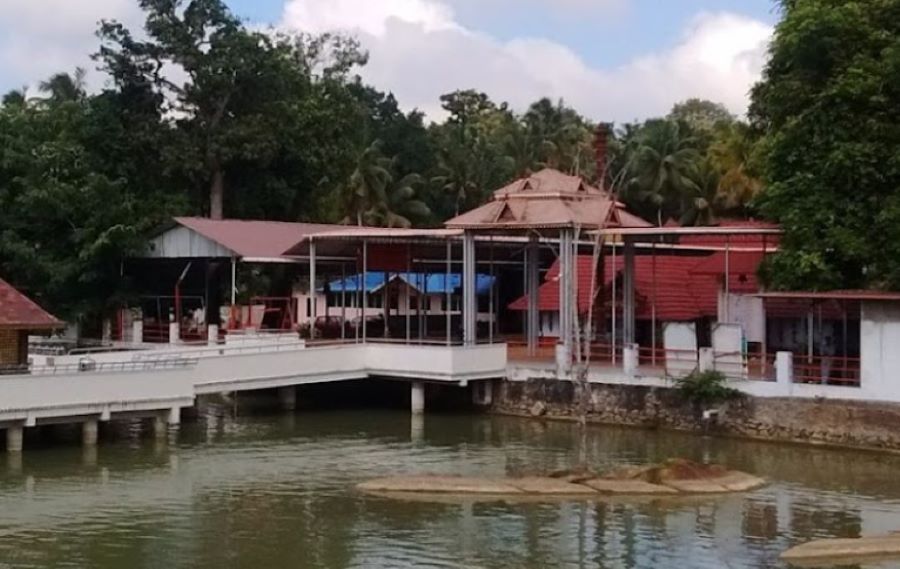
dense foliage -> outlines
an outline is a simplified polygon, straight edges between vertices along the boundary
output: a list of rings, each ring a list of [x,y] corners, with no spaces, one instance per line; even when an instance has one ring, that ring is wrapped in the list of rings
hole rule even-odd
[[[761,210],[782,223],[786,231],[781,253],[766,266],[766,276],[774,286],[782,288],[813,288],[900,287],[900,92],[900,3],[896,0],[782,0],[783,19],[778,25],[763,80],[754,90],[751,113],[754,124],[765,133],[767,187],[760,200]]]
[[[146,15],[144,30],[134,31],[116,22],[101,22],[95,62],[108,75],[105,89],[91,94],[84,89],[82,71],[54,75],[41,84],[39,93],[9,92],[0,108],[0,274],[67,319],[95,315],[120,303],[128,288],[119,275],[121,260],[143,247],[146,234],[176,213],[217,217],[325,221],[388,226],[433,226],[488,199],[494,189],[540,168],[551,167],[597,181],[593,142],[596,125],[562,102],[541,99],[521,114],[477,91],[461,90],[442,96],[442,119],[431,123],[419,111],[404,112],[395,97],[365,84],[356,73],[368,58],[351,37],[284,34],[247,28],[218,0],[138,0]],[[676,106],[669,116],[614,128],[604,183],[638,213],[655,222],[712,223],[718,215],[743,214],[760,187],[753,165],[757,146],[754,131],[714,103],[692,99]]]
[[[695,371],[690,374],[676,380],[676,387],[680,395],[686,400],[698,406],[712,406],[741,397],[741,392],[727,385],[727,379],[721,372],[713,371]]]

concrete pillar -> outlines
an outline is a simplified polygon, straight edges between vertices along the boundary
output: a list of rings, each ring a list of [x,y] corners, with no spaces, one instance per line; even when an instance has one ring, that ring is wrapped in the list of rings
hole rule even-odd
[[[169,344],[178,344],[180,339],[179,336],[179,323],[173,320],[169,324]]]
[[[97,445],[98,441],[98,420],[94,418],[95,419],[88,419],[82,423],[82,444],[86,447],[93,447]]]
[[[715,370],[715,357],[713,348],[706,347],[702,348],[699,348],[698,359],[698,368],[701,373]]]
[[[180,425],[181,419],[181,412],[180,408],[176,406],[171,408],[168,413],[167,421],[170,426],[175,426]]]
[[[9,426],[6,431],[6,447],[8,453],[20,453],[23,449],[24,427],[20,426]]]
[[[138,344],[143,342],[143,320],[136,320],[132,322],[132,343]]]
[[[168,434],[168,426],[167,422],[166,417],[161,414],[157,414],[153,419],[153,428],[154,436],[158,439],[165,439]]]
[[[423,414],[414,414],[411,416],[410,433],[411,442],[416,443],[421,443],[424,438],[425,424],[425,418]]]
[[[793,352],[777,352],[775,364],[776,376],[776,382],[788,390],[793,384]]]
[[[625,344],[623,348],[622,356],[623,370],[625,374],[628,378],[634,378],[638,376],[639,358],[639,346],[636,344]]]
[[[102,325],[101,338],[104,343],[109,343],[112,338],[112,321],[108,318],[103,318]]]
[[[292,411],[296,409],[296,387],[292,386],[285,387],[278,388],[278,398],[282,410],[287,411]]]
[[[489,379],[488,381],[484,381],[474,382],[472,385],[472,394],[473,404],[480,406],[489,406],[492,404],[493,384]]]
[[[425,387],[424,382],[412,382],[411,387],[411,410],[412,414],[423,414],[425,410]]]
[[[207,340],[208,344],[213,345],[217,345],[219,338],[219,326],[215,324],[209,324],[207,330]]]

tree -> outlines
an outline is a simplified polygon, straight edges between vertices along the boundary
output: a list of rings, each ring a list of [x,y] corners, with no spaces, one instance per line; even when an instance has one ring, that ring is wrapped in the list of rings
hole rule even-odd
[[[717,190],[718,198],[722,209],[734,213],[742,213],[753,200],[757,198],[763,187],[762,181],[759,177],[758,139],[747,124],[740,122],[721,124],[715,131],[715,137],[708,151],[709,163],[718,175]]]
[[[763,132],[765,187],[758,202],[762,212],[782,224],[785,231],[779,253],[766,264],[763,274],[770,286],[779,288],[818,289],[856,287],[900,288],[900,160],[896,150],[900,145],[900,121],[896,112],[900,105],[900,4],[894,0],[786,0],[781,3],[783,18],[777,27],[761,82],[753,88],[751,114],[754,126]]]
[[[54,74],[48,79],[39,83],[39,90],[48,95],[48,100],[49,104],[58,104],[71,101],[76,101],[85,97],[85,70],[82,68],[76,68],[74,75],[63,72]]]
[[[646,122],[632,137],[626,180],[622,197],[634,210],[662,225],[666,219],[681,217],[691,199],[700,192],[697,180],[701,155],[694,146],[695,142],[690,136],[685,136],[679,123],[662,119],[654,119]]]
[[[363,226],[367,215],[374,210],[386,207],[388,186],[392,182],[391,165],[391,160],[383,155],[381,149],[382,143],[376,140],[363,150],[359,155],[354,169],[347,182],[340,187],[338,191],[340,206],[344,214],[343,223],[349,224],[354,223],[359,226]]]
[[[673,121],[686,123],[692,130],[710,132],[718,125],[732,123],[736,119],[721,103],[695,98],[691,98],[682,102],[675,104],[666,118]]]
[[[270,34],[247,30],[220,0],[139,0],[146,14],[147,40],[138,40],[119,22],[103,22],[99,32],[102,44],[97,57],[119,85],[148,84],[170,105],[169,112],[176,117],[180,139],[180,165],[189,177],[207,188],[209,213],[214,219],[224,216],[228,171],[241,171],[244,167],[265,168],[277,162],[287,152],[284,147],[305,117],[304,99],[313,89],[313,71],[320,73],[323,82],[341,81],[351,67],[366,60],[354,42],[331,36],[311,38]]]

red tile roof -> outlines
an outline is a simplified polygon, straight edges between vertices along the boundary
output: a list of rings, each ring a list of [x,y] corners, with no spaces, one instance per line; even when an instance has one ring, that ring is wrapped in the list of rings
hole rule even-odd
[[[45,311],[36,304],[5,281],[0,278],[0,329],[35,330],[50,330],[62,327],[63,323]]]
[[[636,319],[650,319],[655,305],[656,318],[661,321],[688,321],[707,316],[716,316],[719,285],[716,277],[707,275],[694,275],[691,270],[698,262],[698,257],[657,256],[654,263],[653,256],[637,256],[635,260],[635,279]],[[538,305],[540,311],[559,311],[559,263],[555,262],[547,274],[545,281],[539,288]],[[579,310],[583,313],[589,309],[590,300],[592,257],[584,255],[578,257],[578,297]],[[613,259],[609,255],[605,257],[605,283],[610,296],[613,273]],[[510,310],[527,310],[527,301],[523,296],[509,305]],[[624,268],[624,258],[617,256],[615,264],[615,274],[620,275]],[[621,304],[621,287],[617,295]]]

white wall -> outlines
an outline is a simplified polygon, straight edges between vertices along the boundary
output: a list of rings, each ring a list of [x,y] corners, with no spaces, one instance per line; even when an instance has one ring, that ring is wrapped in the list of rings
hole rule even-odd
[[[883,302],[866,302],[862,305],[860,330],[861,364],[861,390],[873,397],[883,400],[900,401],[900,306]]]

